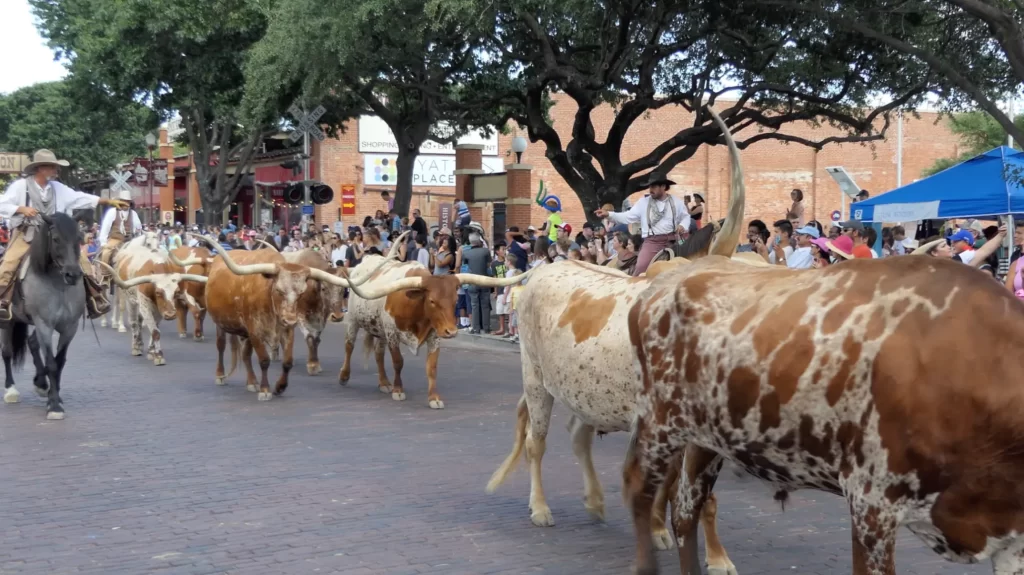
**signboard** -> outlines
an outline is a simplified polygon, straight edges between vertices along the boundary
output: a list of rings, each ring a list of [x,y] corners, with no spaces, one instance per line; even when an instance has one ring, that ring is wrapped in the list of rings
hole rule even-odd
[[[417,157],[414,161],[413,180],[413,186],[450,187],[455,187],[455,155],[426,155]],[[396,155],[384,154],[364,154],[364,184],[377,186],[384,185],[395,185],[397,180]],[[499,173],[504,171],[504,159],[497,157],[483,157],[482,170],[486,173]]]
[[[132,177],[132,172],[121,172],[112,170],[108,173],[113,179],[114,181],[110,188],[112,193],[111,198],[119,191],[124,190],[132,193],[132,187],[127,183]]]
[[[152,164],[147,158],[137,158],[129,165],[125,167],[132,175],[128,181],[134,183],[139,186],[148,186],[150,175],[154,178],[153,185],[156,187],[168,187],[168,161],[164,159],[153,159]]]
[[[303,205],[302,208],[302,214],[305,216],[313,216],[315,212],[314,206],[312,205]]]
[[[162,223],[169,224],[173,223],[173,219],[174,211],[162,211]]]
[[[335,233],[341,235],[344,233],[344,227],[343,222],[339,220],[339,221],[334,222],[333,227],[334,234]]]
[[[439,229],[445,227],[451,228],[453,204],[451,203],[440,203],[438,206],[438,221]]]
[[[875,205],[871,222],[897,222],[916,221],[932,219],[938,219],[938,213],[940,205],[940,200],[928,202]],[[861,219],[864,211],[857,208],[852,216],[857,219]]]
[[[834,210],[833,212],[832,210],[830,217],[831,217],[831,221],[835,222],[839,222],[840,221],[842,216],[840,211],[838,210]]]
[[[27,155],[14,153],[0,152],[0,173],[7,173],[20,174],[22,171],[24,166],[30,163],[30,159]]]
[[[354,185],[346,184],[341,186],[341,199],[342,215],[356,215],[356,186]]]
[[[358,125],[359,138],[358,151],[365,153],[397,153],[399,149],[397,142],[391,130],[383,120],[375,116],[360,116]],[[458,140],[458,144],[473,144],[485,146],[481,154],[485,156],[498,156],[498,135],[494,131],[490,137],[483,135],[482,131],[473,131]],[[420,154],[431,154],[454,155],[454,147],[451,143],[443,145],[432,141],[427,141],[420,148]],[[442,134],[445,129],[444,124],[439,124],[437,132]]]
[[[851,198],[855,198],[860,191],[860,188],[844,168],[840,166],[834,167],[826,167],[825,170],[838,184],[842,192]]]
[[[295,130],[290,134],[289,138],[292,142],[296,142],[307,132],[313,137],[319,141],[324,141],[326,136],[322,130],[315,123],[327,110],[321,105],[308,114],[303,114],[301,109],[296,103],[289,107],[288,112],[299,122]]]

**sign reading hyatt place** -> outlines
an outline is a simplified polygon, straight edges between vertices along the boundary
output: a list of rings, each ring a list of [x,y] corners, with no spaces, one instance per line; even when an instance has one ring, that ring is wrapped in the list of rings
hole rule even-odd
[[[364,153],[375,153],[398,154],[398,146],[392,131],[383,120],[375,116],[360,116],[358,124],[359,140],[358,151]],[[458,144],[473,144],[485,146],[482,153],[485,156],[498,156],[498,137],[496,131],[489,137],[478,131],[469,133],[458,140]],[[419,154],[450,155],[454,154],[454,146],[450,144],[443,145],[432,141],[427,141],[420,148]]]
[[[455,187],[455,155],[421,155],[414,160],[413,181],[413,186]],[[378,186],[396,186],[397,175],[396,162],[398,156],[391,154],[364,154],[364,184]],[[482,162],[482,170],[486,173],[496,173],[505,171],[503,158],[495,157],[483,157]]]

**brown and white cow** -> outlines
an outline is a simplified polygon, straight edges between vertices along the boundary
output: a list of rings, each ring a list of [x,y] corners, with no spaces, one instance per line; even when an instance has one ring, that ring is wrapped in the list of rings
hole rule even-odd
[[[629,314],[629,335],[642,381],[633,438],[624,469],[625,496],[633,511],[637,540],[637,573],[658,573],[650,533],[652,499],[670,472],[672,460],[685,453],[685,469],[679,481],[680,511],[674,519],[683,574],[698,574],[696,521],[725,458],[775,486],[781,498],[794,489],[818,489],[846,497],[852,514],[853,574],[895,574],[894,551],[898,528],[904,524],[947,560],[970,563],[991,558],[997,575],[1024,574],[1024,429],[1019,342],[1024,340],[1024,305],[985,274],[946,259],[910,257],[848,261],[821,270],[753,269],[714,256],[663,273],[634,301]]]
[[[618,270],[577,261],[565,261],[539,267],[524,288],[517,302],[524,394],[519,403],[514,449],[488,483],[487,492],[493,492],[513,470],[525,448],[531,476],[529,507],[533,524],[543,527],[555,524],[544,494],[541,466],[554,402],[561,403],[572,415],[569,426],[574,451],[583,472],[584,506],[595,519],[603,519],[605,508],[603,491],[594,466],[591,452],[594,434],[628,431],[633,421],[641,382],[634,368],[632,347],[627,337],[629,309],[636,298],[650,286],[652,277],[692,263],[682,257],[652,264],[647,275],[632,277]],[[716,241],[705,233],[708,245],[695,250],[692,243],[688,252],[700,258],[710,253],[729,254],[734,250],[742,221],[744,194],[742,179],[734,174],[729,214]],[[714,510],[708,508],[703,518],[706,538],[708,573],[712,575],[735,575],[735,568],[717,537]],[[664,521],[666,499],[675,499],[670,480],[658,493],[652,530],[656,547],[667,550],[675,545]],[[755,260],[741,260],[744,268],[769,265],[757,255]]]
[[[419,262],[388,262],[381,264],[382,256],[368,255],[350,273],[353,282],[369,279],[361,288],[351,290],[345,322],[346,330],[345,361],[339,375],[340,384],[347,384],[351,371],[351,357],[359,330],[367,330],[366,351],[374,350],[378,371],[378,389],[398,401],[406,400],[401,374],[404,363],[400,348],[403,344],[416,354],[422,346],[427,345],[426,373],[428,382],[428,406],[433,409],[444,409],[444,404],[436,389],[436,374],[441,340],[454,337],[458,331],[454,320],[458,286],[464,284],[486,288],[512,285],[526,279],[529,273],[513,278],[495,278],[472,274],[433,275]],[[393,385],[389,384],[384,363],[385,347],[389,350],[395,372]]]
[[[115,258],[115,269],[102,262],[98,264],[110,272],[112,278],[121,291],[121,296],[125,301],[125,312],[129,322],[131,334],[131,352],[133,356],[142,356],[142,327],[147,330],[150,338],[147,356],[158,367],[166,364],[161,345],[159,325],[161,319],[171,320],[175,318],[179,302],[190,306],[199,305],[186,290],[187,283],[202,281],[204,277],[197,274],[175,273],[180,269],[169,262],[166,250],[153,248],[147,243],[145,234],[124,245]]]
[[[179,338],[183,339],[187,337],[187,317],[190,311],[194,321],[193,338],[197,343],[204,340],[203,325],[206,316],[205,301],[206,284],[201,282],[186,282],[185,289],[195,303],[194,306],[183,298],[176,301],[177,323]],[[171,250],[169,258],[171,262],[170,268],[173,272],[204,276],[208,276],[209,266],[213,259],[209,250],[202,247],[181,247]],[[194,262],[189,265],[182,267],[176,264],[184,260]]]
[[[111,312],[101,318],[101,327],[108,327],[108,314],[110,317],[109,326],[117,329],[120,334],[128,331],[125,325],[126,313],[126,299],[123,295],[122,290],[112,280],[115,274],[109,266],[100,266],[99,257],[94,261],[93,272],[94,276],[101,285],[111,285]],[[153,251],[158,251],[162,250],[159,233],[154,232],[145,232],[136,236],[128,242],[117,248],[113,262],[116,268],[116,253],[125,247],[127,243],[136,242],[135,246],[141,244]]]
[[[219,385],[225,385],[225,374],[223,358],[228,336],[243,338],[242,358],[247,370],[247,390],[259,392],[258,399],[264,401],[272,399],[267,374],[270,362],[269,350],[280,343],[284,346],[282,373],[277,382],[273,393],[279,395],[285,391],[293,359],[294,327],[299,323],[303,310],[300,303],[309,292],[319,293],[319,283],[324,282],[351,288],[347,280],[321,270],[285,261],[281,254],[270,250],[242,251],[221,251],[211,264],[206,289],[207,311],[217,327],[218,361],[214,380]],[[258,384],[251,363],[251,355],[254,350],[257,356],[262,374]],[[238,350],[236,345],[232,345],[232,373],[237,362]],[[202,237],[203,241],[215,249],[219,247],[212,238]],[[319,309],[313,309],[309,313],[321,313]]]

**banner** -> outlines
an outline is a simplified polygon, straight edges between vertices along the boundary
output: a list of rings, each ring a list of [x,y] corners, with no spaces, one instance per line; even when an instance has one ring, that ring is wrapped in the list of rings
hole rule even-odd
[[[341,186],[341,197],[342,215],[356,215],[356,185],[346,184]]]
[[[392,131],[383,120],[375,116],[360,116],[358,124],[359,140],[358,151],[365,153],[397,153],[399,149]],[[496,131],[492,131],[492,136],[485,136],[480,130],[466,134],[458,140],[458,144],[473,144],[485,146],[482,152],[483,156],[498,156],[498,136]],[[420,148],[420,154],[432,154],[453,155],[455,152],[453,144],[442,145],[428,140]],[[444,131],[444,125],[438,127],[438,134]]]
[[[414,160],[413,181],[413,186],[450,187],[455,187],[455,155],[427,155],[418,157]],[[397,181],[396,155],[384,154],[364,154],[364,184],[377,186],[382,185],[395,186]],[[484,157],[482,163],[482,170],[486,173],[499,173],[504,171],[504,159],[497,157]]]

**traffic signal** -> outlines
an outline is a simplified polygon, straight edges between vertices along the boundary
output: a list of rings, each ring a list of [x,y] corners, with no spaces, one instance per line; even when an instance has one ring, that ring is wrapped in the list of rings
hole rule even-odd
[[[316,184],[311,186],[310,191],[311,202],[318,205],[322,205],[330,203],[333,199],[334,195],[332,188],[324,184]]]
[[[302,203],[304,198],[304,189],[303,184],[298,183],[296,184],[292,184],[285,188],[283,195],[283,201],[287,204],[297,205]]]

